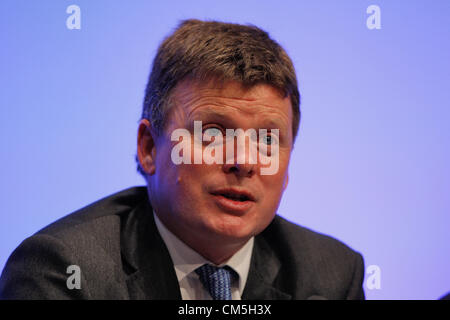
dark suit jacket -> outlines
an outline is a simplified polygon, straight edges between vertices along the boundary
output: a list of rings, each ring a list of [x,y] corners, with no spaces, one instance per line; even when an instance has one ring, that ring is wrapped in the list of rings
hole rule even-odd
[[[169,253],[157,230],[145,186],[128,189],[101,200],[61,219],[23,241],[9,258],[0,279],[0,298],[7,299],[181,299],[179,286]],[[255,238],[248,279],[242,299],[306,299],[312,296],[318,296],[330,299],[364,299],[363,287],[364,267],[361,255],[334,239],[295,225],[277,215],[268,228]],[[68,265],[78,265],[81,270],[81,289],[68,289],[66,283],[69,276],[66,272]]]

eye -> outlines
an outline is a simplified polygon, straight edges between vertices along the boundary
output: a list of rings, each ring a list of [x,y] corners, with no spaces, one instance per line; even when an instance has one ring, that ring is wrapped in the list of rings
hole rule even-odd
[[[212,137],[222,136],[223,138],[223,133],[221,128],[219,126],[213,125],[214,126],[205,127],[203,128],[203,132],[204,138],[211,138],[209,139],[210,141]]]
[[[212,136],[216,136],[221,134],[221,130],[217,128],[206,128],[208,129],[204,130],[204,134],[206,134]]]
[[[260,138],[260,142],[266,145],[272,145],[278,143],[278,140],[276,135],[270,132],[269,133],[261,135]]]
[[[272,143],[272,136],[268,135],[265,135],[263,138],[263,143],[268,144],[266,145],[271,145]]]

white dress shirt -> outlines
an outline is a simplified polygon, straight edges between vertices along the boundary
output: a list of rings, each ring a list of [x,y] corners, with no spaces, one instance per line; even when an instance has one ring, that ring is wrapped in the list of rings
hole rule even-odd
[[[199,267],[207,263],[212,265],[216,265],[209,261],[188,246],[170,231],[165,226],[159,219],[155,213],[153,213],[157,228],[168,250],[172,260],[180,288],[181,296],[183,300],[210,300],[212,299],[209,293],[204,287],[195,271]],[[246,244],[229,259],[217,267],[221,267],[226,265],[230,267],[239,275],[239,279],[234,279],[231,284],[232,300],[240,300],[245,287],[246,282],[250,266],[250,262],[253,248],[254,238],[252,237]]]

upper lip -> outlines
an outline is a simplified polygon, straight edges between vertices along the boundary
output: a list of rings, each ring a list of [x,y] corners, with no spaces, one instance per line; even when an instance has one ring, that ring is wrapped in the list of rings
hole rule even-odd
[[[237,197],[243,197],[247,200],[254,201],[256,200],[255,196],[249,191],[244,189],[236,188],[219,188],[221,189],[216,189],[210,193],[214,195],[229,195]]]

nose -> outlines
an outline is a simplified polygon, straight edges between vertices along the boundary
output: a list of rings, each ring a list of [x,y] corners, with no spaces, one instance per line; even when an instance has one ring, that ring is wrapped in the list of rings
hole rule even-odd
[[[257,158],[255,146],[244,138],[245,139],[236,139],[236,145],[233,140],[231,145],[227,145],[226,156],[225,162],[222,167],[223,171],[228,174],[232,173],[239,177],[249,177],[253,176],[256,172],[256,168]],[[235,150],[233,151],[231,156],[229,153],[228,147]],[[227,144],[231,142],[231,141],[227,141]]]
[[[239,163],[235,162],[231,164],[224,163],[223,167],[223,171],[228,174],[232,173],[239,177],[250,177],[254,175],[255,173],[255,166],[254,164],[246,163]]]

